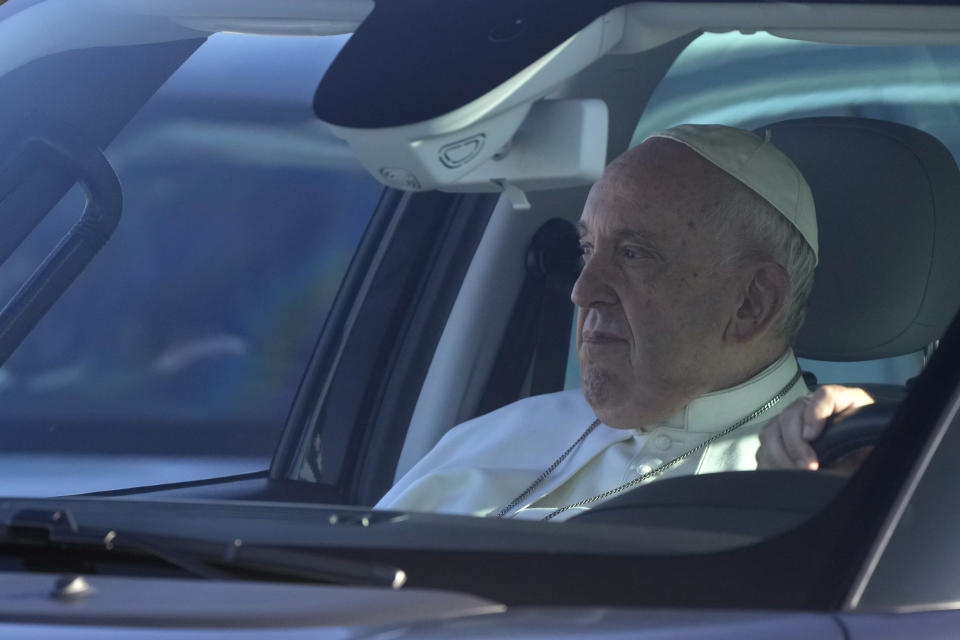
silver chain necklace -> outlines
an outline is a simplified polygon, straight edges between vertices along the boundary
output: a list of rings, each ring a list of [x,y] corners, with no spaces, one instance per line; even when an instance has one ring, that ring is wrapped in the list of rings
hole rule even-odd
[[[542,521],[548,521],[570,509],[584,506],[606,499],[635,486],[677,464],[684,459],[748,423],[761,415],[780,402],[801,377],[802,373],[800,369],[779,392],[753,412],[676,457],[626,483],[590,498],[558,508],[544,517]],[[571,452],[579,446],[600,423],[600,419],[595,419],[571,446],[566,450],[522,492],[493,516],[495,518],[502,518],[513,509],[522,503],[563,461]]]

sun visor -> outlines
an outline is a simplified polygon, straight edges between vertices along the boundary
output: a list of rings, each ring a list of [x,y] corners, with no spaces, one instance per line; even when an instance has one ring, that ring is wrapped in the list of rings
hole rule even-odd
[[[483,24],[483,45],[474,50],[464,44],[440,51],[464,52],[463,64],[450,68],[450,60],[427,62],[411,73],[404,48],[420,49],[408,32],[392,52],[384,43],[358,38],[371,21],[376,28],[381,5],[395,8],[393,2],[377,3],[373,13],[342,51],[317,89],[314,106],[317,116],[350,145],[360,161],[382,183],[401,190],[505,191],[522,207],[522,191],[590,183],[601,174],[606,159],[607,109],[599,100],[545,100],[541,98],[616,46],[623,37],[625,11],[620,7],[596,17],[596,9],[573,11],[562,19],[531,23],[502,3],[494,19]],[[381,85],[383,59],[390,60],[390,68],[411,81],[401,87],[394,76]],[[505,64],[491,66],[487,48]],[[394,23],[385,33],[403,33],[403,28]],[[479,39],[476,25],[471,25],[466,34]],[[557,42],[550,48],[540,51],[526,40],[545,46]],[[366,54],[357,47],[365,42],[372,48]],[[344,70],[352,70],[352,82],[345,81]],[[511,50],[526,64],[520,65],[507,51]],[[513,69],[509,75],[495,75],[508,68]],[[387,96],[385,86],[397,92]],[[434,77],[424,84],[423,74]]]

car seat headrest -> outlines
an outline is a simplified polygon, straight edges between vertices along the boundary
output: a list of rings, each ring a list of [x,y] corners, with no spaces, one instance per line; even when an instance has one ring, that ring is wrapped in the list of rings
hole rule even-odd
[[[941,336],[960,305],[960,172],[950,152],[935,137],[914,128],[889,122],[859,118],[829,117],[782,121],[759,130],[769,130],[772,142],[797,164],[811,187],[817,212],[820,243],[820,260],[805,323],[793,346],[799,356],[821,360],[844,361],[884,358],[919,351]]]

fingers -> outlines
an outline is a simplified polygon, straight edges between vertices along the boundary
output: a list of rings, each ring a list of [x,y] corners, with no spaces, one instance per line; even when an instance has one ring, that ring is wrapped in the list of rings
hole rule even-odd
[[[824,385],[818,389],[809,397],[803,417],[803,426],[802,435],[805,440],[810,441],[818,437],[823,430],[827,418],[833,416],[844,416],[857,408],[874,402],[873,398],[862,389],[858,388],[845,387],[840,385]]]
[[[757,453],[758,468],[787,469],[816,469],[816,456],[812,449],[803,438],[804,417],[807,411],[808,397],[799,399],[787,407],[779,416],[768,423],[760,432],[761,445]]]
[[[779,430],[763,428],[760,433],[760,439],[761,445],[757,452],[757,457],[758,468],[763,469],[785,469],[794,468],[793,462],[787,452]]]
[[[872,397],[861,389],[832,385],[825,385],[812,394],[799,399],[791,404],[778,416],[769,422],[760,432],[760,447],[756,456],[759,469],[805,469],[816,470],[820,466],[813,448],[808,444],[822,433],[828,417],[840,419],[857,408],[874,402]]]
[[[796,417],[790,416],[791,419],[782,421],[781,432],[781,437],[784,443],[784,447],[792,462],[794,468],[815,470],[820,466],[813,448],[808,443],[812,438],[805,437],[805,425],[804,416],[809,409],[810,401],[802,401],[798,409]]]

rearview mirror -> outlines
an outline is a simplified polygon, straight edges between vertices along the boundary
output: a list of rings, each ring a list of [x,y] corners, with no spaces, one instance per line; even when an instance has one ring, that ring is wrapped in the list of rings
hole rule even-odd
[[[479,121],[467,128],[440,135],[410,139],[408,127],[398,127],[389,131],[382,129],[350,129],[332,126],[335,133],[347,140],[367,170],[385,185],[402,190],[415,191],[434,189],[457,192],[480,192],[505,191],[519,208],[526,207],[523,192],[558,187],[590,184],[602,174],[606,157],[608,115],[606,106],[600,99],[579,100],[543,100],[516,108]]]
[[[461,7],[438,1],[430,11],[418,10],[415,19],[400,9],[405,3],[378,3],[325,74],[314,96],[314,114],[349,144],[362,164],[382,183],[401,190],[504,191],[522,208],[526,203],[523,191],[590,183],[601,174],[605,160],[607,135],[607,107],[598,100],[546,100],[557,88],[619,44],[624,32],[624,7],[605,11],[588,3],[570,3],[551,20],[529,20],[509,1],[498,2],[498,10],[465,22]],[[437,51],[457,51],[458,55],[437,55]]]

